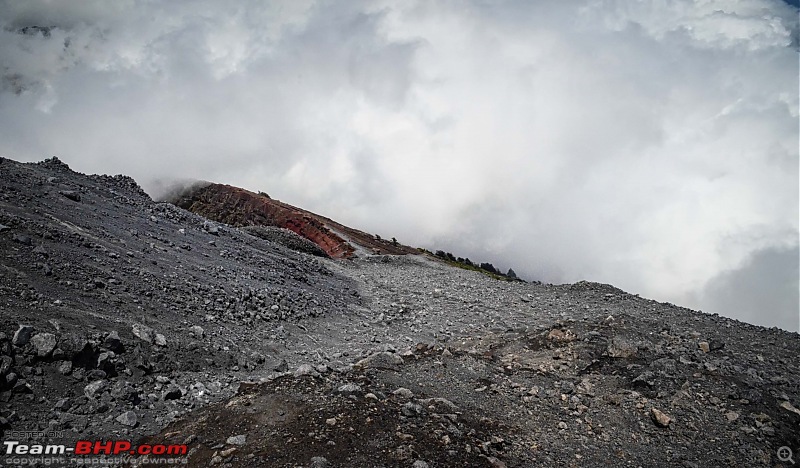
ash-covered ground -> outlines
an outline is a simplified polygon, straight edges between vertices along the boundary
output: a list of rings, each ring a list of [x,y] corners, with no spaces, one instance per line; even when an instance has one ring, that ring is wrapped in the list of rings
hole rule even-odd
[[[501,281],[446,265],[428,256],[371,256],[347,260],[331,260],[288,249],[303,242],[275,242],[205,219],[168,204],[153,202],[130,177],[78,175],[56,159],[28,165],[0,158],[0,426],[6,440],[11,431],[46,431],[59,435],[45,443],[108,439],[189,445],[189,466],[443,467],[448,466],[783,466],[777,448],[800,449],[800,338],[796,333],[764,328],[641,298],[603,284],[550,285]]]

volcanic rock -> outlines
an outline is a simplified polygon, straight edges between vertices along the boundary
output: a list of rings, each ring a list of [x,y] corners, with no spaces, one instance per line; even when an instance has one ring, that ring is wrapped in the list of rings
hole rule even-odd
[[[31,337],[34,330],[33,326],[25,325],[19,325],[19,328],[15,332],[12,339],[12,344],[19,347],[23,346],[29,342]]]
[[[38,333],[32,337],[31,341],[34,347],[34,349],[38,357],[42,358],[47,357],[52,353],[56,346],[57,342],[56,336],[50,333]]]

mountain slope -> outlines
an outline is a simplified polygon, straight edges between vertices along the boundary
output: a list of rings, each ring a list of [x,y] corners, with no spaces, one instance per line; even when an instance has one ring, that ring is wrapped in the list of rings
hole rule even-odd
[[[0,159],[0,416],[4,441],[12,431],[49,430],[60,432],[46,443],[116,438],[155,443],[188,444],[188,466],[621,466],[776,466],[779,446],[800,447],[800,371],[798,334],[768,329],[641,298],[608,285],[584,282],[568,285],[503,282],[420,255],[373,255],[366,249],[356,259],[338,260],[302,254],[229,225],[213,222],[169,204],[153,202],[129,177],[79,175],[55,158],[35,165]],[[228,212],[209,197],[203,205],[219,217]]]

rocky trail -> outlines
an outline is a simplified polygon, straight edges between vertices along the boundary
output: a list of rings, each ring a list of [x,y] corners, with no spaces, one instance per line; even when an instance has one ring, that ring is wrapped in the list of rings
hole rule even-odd
[[[232,227],[152,199],[129,177],[80,175],[55,158],[31,165],[0,158],[0,427],[5,437],[12,431],[49,431],[58,435],[46,443],[122,438],[138,442],[187,444],[189,466],[441,467],[446,466],[789,466],[776,456],[779,446],[800,450],[800,337],[795,333],[761,327],[642,298],[607,285],[585,282],[563,285],[500,281],[420,255],[357,255],[349,259],[332,260],[289,231]]]

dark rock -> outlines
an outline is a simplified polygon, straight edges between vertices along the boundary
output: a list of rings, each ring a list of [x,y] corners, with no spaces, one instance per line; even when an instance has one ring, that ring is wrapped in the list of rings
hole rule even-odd
[[[83,357],[90,358],[93,362],[94,358],[94,350],[86,337],[72,333],[64,334],[60,337],[58,346],[64,353],[64,357],[67,359],[72,359],[78,356],[78,361]]]
[[[135,405],[139,404],[141,400],[139,391],[127,382],[121,381],[116,381],[110,391],[110,393],[113,399],[119,401],[125,401]]]
[[[13,365],[13,359],[9,356],[0,356],[0,377],[5,377],[10,371]]]
[[[22,244],[22,245],[31,246],[33,241],[32,241],[31,237],[28,236],[23,234],[13,234],[15,235],[11,238],[16,242]]]
[[[13,393],[22,394],[29,394],[33,392],[31,385],[27,383],[27,381],[23,379],[17,380],[12,389]]]
[[[172,385],[164,392],[163,397],[164,400],[176,400],[182,398],[182,391],[176,385]]]
[[[25,325],[19,325],[19,327],[14,334],[12,341],[12,344],[15,346],[21,347],[28,343],[31,337],[34,330],[33,326]]]
[[[92,369],[86,373],[86,378],[89,380],[101,380],[106,378],[108,374],[104,371],[100,369]]]
[[[112,350],[108,352],[104,352],[99,354],[97,358],[97,362],[96,366],[98,370],[105,372],[109,376],[116,376],[115,359],[115,354]]]
[[[725,343],[719,340],[713,339],[709,341],[709,350],[712,351],[717,351],[725,348]]]
[[[81,197],[79,193],[75,191],[60,191],[59,194],[60,194],[66,198],[76,202],[80,202],[81,201]]]
[[[634,378],[632,382],[635,387],[653,387],[655,384],[655,374],[650,371],[646,371]]]
[[[289,369],[287,361],[284,359],[273,368],[274,371],[279,372],[285,372]]]
[[[110,331],[106,336],[104,340],[104,347],[114,352],[114,353],[121,354],[125,352],[125,348],[117,332],[115,331]]]

